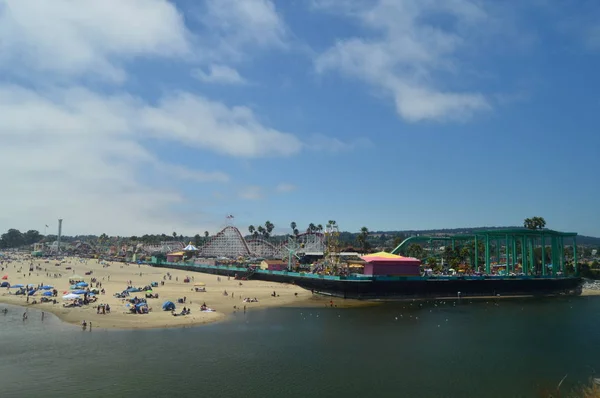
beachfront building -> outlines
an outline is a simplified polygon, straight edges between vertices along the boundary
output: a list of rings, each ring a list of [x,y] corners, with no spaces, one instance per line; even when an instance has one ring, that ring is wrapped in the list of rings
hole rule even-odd
[[[176,252],[168,253],[166,257],[166,261],[170,263],[178,262],[182,261],[184,256],[184,252],[183,251],[180,251]]]
[[[264,270],[277,271],[282,271],[287,270],[288,266],[288,262],[280,260],[263,260],[260,264],[260,268]]]
[[[380,252],[363,256],[360,258],[365,261],[364,268],[364,275],[375,276],[379,275],[394,276],[419,276],[421,261],[415,258],[409,257],[405,257],[385,252]]]

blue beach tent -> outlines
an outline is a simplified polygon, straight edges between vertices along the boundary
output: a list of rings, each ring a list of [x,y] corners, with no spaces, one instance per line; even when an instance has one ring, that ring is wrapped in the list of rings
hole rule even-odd
[[[53,286],[47,285],[45,285],[40,288],[40,289],[44,290],[48,290],[53,289]]]
[[[45,296],[50,297],[54,294],[53,293],[49,291],[46,291],[41,295]]]
[[[164,311],[170,311],[175,309],[176,308],[174,303],[170,301],[165,301],[167,302],[164,302],[162,307]]]
[[[74,290],[70,293],[75,294],[83,294],[87,293],[87,291],[80,289],[76,290]]]
[[[80,287],[88,287],[88,283],[84,282],[79,282],[75,284],[75,286]]]
[[[3,281],[0,285],[0,287],[8,287],[10,286],[9,282],[5,281]]]

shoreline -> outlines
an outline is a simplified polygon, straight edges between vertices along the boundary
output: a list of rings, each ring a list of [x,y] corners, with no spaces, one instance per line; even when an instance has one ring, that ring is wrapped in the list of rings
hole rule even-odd
[[[139,323],[135,325],[125,326],[99,325],[100,322],[90,318],[94,330],[113,331],[155,330],[164,329],[174,329],[199,327],[229,320],[240,311],[226,313],[213,313],[219,315],[210,319],[205,319],[198,321],[176,323],[172,323],[163,325],[157,324],[145,324]],[[33,310],[39,313],[45,312],[55,317],[63,324],[73,327],[81,327],[81,324],[76,320],[72,320],[67,317],[63,316],[64,314],[51,307],[45,307],[39,304],[32,304],[16,303],[8,301],[4,301],[0,299],[0,304],[15,308],[20,308],[25,310],[23,311]],[[282,306],[264,306],[251,309],[247,309],[247,312],[254,312],[270,308],[283,308],[288,307],[307,308],[317,307],[316,304],[310,304],[311,298],[302,302],[280,305]],[[304,306],[301,304],[309,304]]]
[[[62,321],[74,325],[81,325],[82,321],[92,322],[94,329],[136,330],[192,327],[225,321],[236,313],[261,309],[286,307],[315,308],[327,306],[332,300],[336,308],[376,306],[388,302],[425,301],[432,300],[467,300],[471,301],[534,297],[529,295],[511,296],[479,296],[467,297],[411,298],[392,300],[356,300],[316,295],[295,285],[255,280],[239,280],[193,271],[153,267],[143,264],[130,264],[103,262],[91,259],[65,258],[62,262],[34,259],[23,257],[2,265],[2,274],[10,284],[46,284],[54,286],[58,291],[57,304],[48,303],[28,304],[24,295],[13,295],[14,289],[0,288],[0,303],[8,304],[52,313]],[[62,295],[69,293],[69,278],[75,275],[86,275],[82,278],[93,287],[92,277],[105,288],[106,294],[96,296],[98,301],[82,307],[68,308],[63,307]],[[116,298],[113,294],[124,291],[129,285],[141,287],[157,282],[159,286],[152,289],[160,295],[158,299],[146,299],[152,310],[147,314],[130,314],[124,299]],[[166,301],[176,302],[176,313],[184,307],[191,309],[191,315],[172,316],[170,311],[162,311],[162,304]],[[112,306],[110,314],[98,314],[95,307],[100,303]],[[600,296],[600,290],[583,289],[582,296]],[[200,306],[203,302],[217,312],[200,312]],[[196,292],[193,287],[198,282],[205,286],[207,292]],[[145,292],[130,293],[130,297],[145,298]],[[242,298],[257,298],[258,302],[243,302]],[[186,298],[185,303],[178,303],[178,298]],[[40,295],[29,297],[39,301]],[[189,282],[184,282],[184,278],[190,278]],[[31,266],[35,271],[29,272]]]
[[[57,303],[40,303],[40,293],[30,297],[27,304],[26,296],[13,294],[17,289],[0,288],[0,303],[35,309],[53,314],[64,322],[75,325],[81,325],[82,321],[92,322],[94,329],[109,329],[130,330],[193,327],[226,320],[235,313],[291,305],[310,305],[311,293],[294,285],[248,280],[241,281],[204,273],[155,268],[142,264],[129,264],[102,262],[90,259],[68,258],[61,262],[32,259],[24,257],[2,265],[5,269],[1,273],[11,285],[20,284],[45,284],[53,286],[58,290]],[[91,278],[102,284],[106,294],[97,294],[98,302],[80,307],[64,308],[62,296],[70,292],[69,278],[79,274],[91,287],[96,287]],[[152,310],[147,314],[131,314],[126,306],[126,301],[113,296],[129,287],[129,281],[132,286],[142,287],[158,281],[158,287],[153,287],[153,292],[159,295],[158,299],[146,299]],[[166,301],[172,301],[176,306],[177,314],[184,307],[191,309],[191,314],[174,316],[168,311],[162,311],[162,304]],[[99,303],[111,305],[111,314],[98,314],[96,307]],[[203,283],[207,292],[194,292],[194,283]],[[200,305],[204,303],[217,312],[200,312]],[[145,291],[130,293],[130,297],[145,298]],[[242,298],[257,298],[258,302],[243,302]],[[179,298],[185,298],[185,303],[178,303]],[[185,278],[190,278],[190,282],[184,282]],[[38,304],[30,303],[34,298]],[[30,273],[30,266],[35,270]]]

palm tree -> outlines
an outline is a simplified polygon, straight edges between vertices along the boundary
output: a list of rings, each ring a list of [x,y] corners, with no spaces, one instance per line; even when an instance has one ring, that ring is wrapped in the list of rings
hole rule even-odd
[[[292,221],[290,224],[290,226],[293,232],[295,230],[297,226],[296,222]]]
[[[265,228],[261,225],[262,226],[258,226],[257,231],[260,234],[264,237],[266,238],[268,233],[267,232]]]
[[[367,239],[368,237],[369,232],[368,228],[363,226],[361,229],[361,232],[357,239],[363,251],[363,253],[365,253],[369,250],[369,246],[370,246]]]
[[[316,230],[316,225],[314,223],[310,223],[308,228],[307,231],[308,232],[315,232]]]
[[[252,225],[251,224],[248,228],[249,233],[252,235],[254,235],[254,234],[256,230],[256,228]]]
[[[266,221],[265,224],[265,229],[268,235],[267,238],[271,234],[274,228],[274,223],[273,225],[270,221]]]
[[[175,240],[176,240],[177,236],[177,233],[175,232],[173,232],[172,235]]]
[[[318,232],[322,232],[323,230],[324,229],[322,224],[318,224],[317,226],[317,230]]]
[[[210,237],[208,236],[210,235],[208,231],[204,231],[204,237],[206,238]]]

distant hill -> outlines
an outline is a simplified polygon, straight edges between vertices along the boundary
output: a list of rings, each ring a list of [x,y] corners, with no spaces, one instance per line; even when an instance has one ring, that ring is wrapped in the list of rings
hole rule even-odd
[[[444,229],[422,230],[412,230],[390,231],[372,231],[370,232],[376,234],[397,235],[401,234],[406,236],[423,235],[444,235],[467,234],[485,230],[503,229],[510,228],[524,228],[521,226],[503,226],[501,227],[470,227],[460,228]],[[578,245],[593,246],[600,246],[600,237],[594,237],[578,235],[577,240]]]

